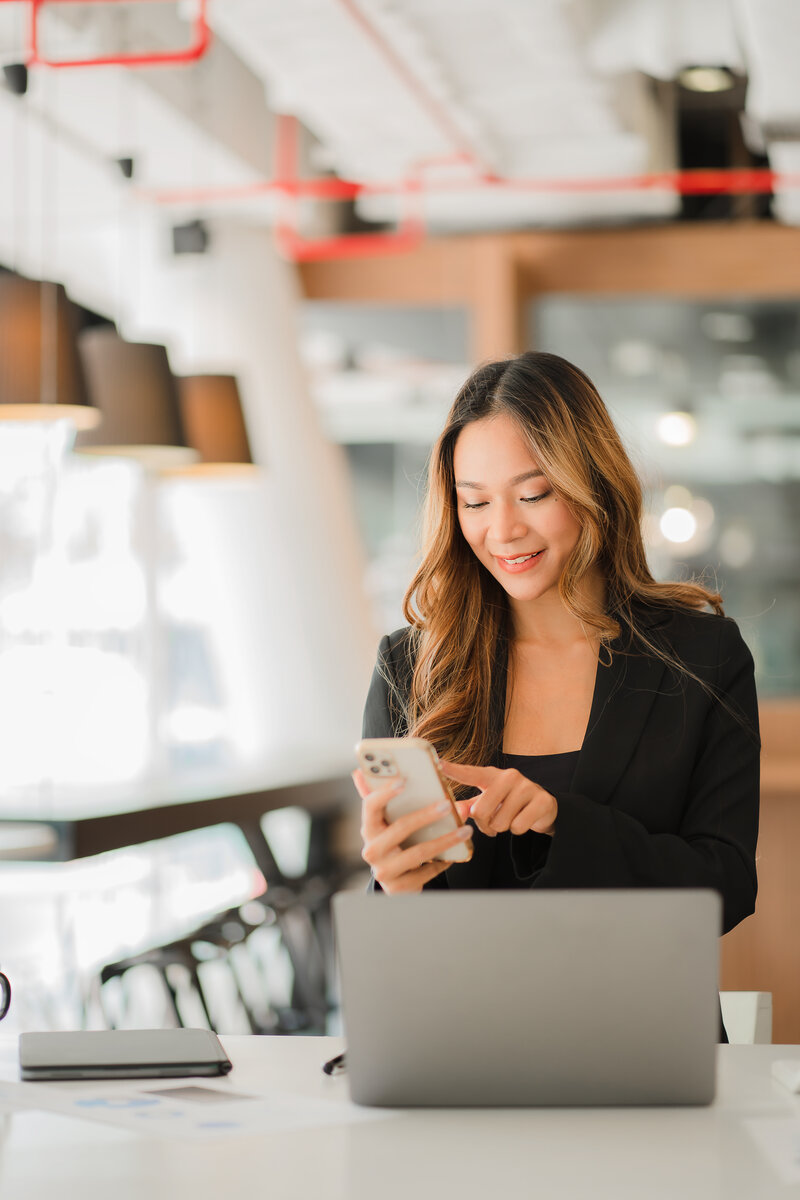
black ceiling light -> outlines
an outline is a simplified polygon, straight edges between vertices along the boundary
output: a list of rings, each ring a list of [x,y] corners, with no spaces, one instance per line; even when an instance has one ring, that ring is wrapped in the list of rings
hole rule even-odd
[[[204,254],[208,248],[210,239],[207,226],[202,220],[196,219],[189,222],[172,227],[172,237],[173,251],[174,255],[187,254]]]
[[[748,79],[726,67],[698,66],[685,67],[678,75],[672,89],[680,170],[751,170],[768,166],[766,157],[745,141],[742,126]],[[681,219],[690,221],[769,218],[771,212],[769,192],[768,193],[683,194],[681,201]]]
[[[3,64],[3,73],[5,85],[8,91],[15,95],[21,96],[26,94],[28,89],[28,69],[26,65],[21,63]]]

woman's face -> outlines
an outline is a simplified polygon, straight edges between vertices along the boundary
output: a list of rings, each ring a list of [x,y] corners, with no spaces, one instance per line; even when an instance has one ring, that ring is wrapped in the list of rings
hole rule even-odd
[[[557,497],[511,418],[503,414],[469,423],[459,434],[453,451],[459,524],[464,537],[480,562],[498,581],[512,600],[531,601],[556,588],[562,572],[579,538],[581,526],[561,498]]]

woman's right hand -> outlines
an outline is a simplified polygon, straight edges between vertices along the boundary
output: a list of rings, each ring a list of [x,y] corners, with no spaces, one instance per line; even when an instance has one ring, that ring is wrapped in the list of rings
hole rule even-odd
[[[383,891],[390,894],[420,892],[425,884],[440,874],[451,865],[449,861],[433,860],[442,851],[469,839],[472,835],[471,826],[465,825],[440,837],[403,849],[401,845],[412,833],[442,818],[452,808],[448,802],[434,803],[389,824],[386,819],[386,805],[403,790],[403,783],[388,784],[373,791],[369,791],[362,771],[356,770],[352,776],[362,801],[362,858],[370,866],[374,877]]]

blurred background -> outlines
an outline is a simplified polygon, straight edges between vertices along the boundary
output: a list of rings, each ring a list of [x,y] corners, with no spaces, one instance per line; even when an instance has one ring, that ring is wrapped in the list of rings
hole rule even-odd
[[[338,888],[363,886],[351,757],[379,635],[402,624],[401,600],[415,563],[428,453],[457,389],[475,362],[536,347],[562,354],[589,372],[607,402],[647,486],[645,538],[658,578],[701,576],[720,588],[756,659],[765,751],[759,911],[723,943],[723,986],[773,992],[776,1041],[800,1041],[800,974],[793,940],[800,907],[794,864],[800,841],[800,198],[800,10],[792,0],[64,0],[0,0],[0,700],[0,967],[13,978],[14,1000],[4,1028],[206,1023],[227,1032],[323,1032],[337,1027],[328,900]]]

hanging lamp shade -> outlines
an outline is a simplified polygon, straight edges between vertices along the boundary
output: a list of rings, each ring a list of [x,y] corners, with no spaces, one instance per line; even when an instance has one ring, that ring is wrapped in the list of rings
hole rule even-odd
[[[78,341],[90,397],[102,415],[102,426],[99,430],[78,435],[76,449],[88,453],[120,455],[133,458],[155,469],[195,462],[198,454],[186,445],[180,414],[177,385],[170,369],[166,348],[162,345],[126,342],[111,325],[86,329]]]
[[[252,459],[237,381],[233,375],[203,374],[178,378],[181,417],[188,444],[198,451],[203,463],[250,464]]]
[[[0,272],[0,419],[72,419],[79,430],[93,429],[99,422],[100,414],[90,403],[82,364],[77,345],[79,326],[78,312],[61,284],[32,280],[15,274]]]

